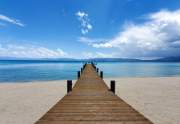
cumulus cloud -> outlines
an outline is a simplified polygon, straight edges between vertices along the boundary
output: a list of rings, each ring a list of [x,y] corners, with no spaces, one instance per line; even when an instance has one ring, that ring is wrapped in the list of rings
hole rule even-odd
[[[58,48],[54,50],[53,49],[49,49],[44,47],[31,46],[27,45],[15,45],[9,44],[11,45],[6,45],[2,46],[0,43],[0,57],[9,57],[26,58],[54,58],[63,57],[67,56],[67,53],[62,50],[63,49]]]
[[[138,24],[132,22],[130,23],[126,23],[123,28],[123,30],[118,33],[115,37],[105,42],[95,43],[91,43],[92,46],[98,48],[117,48],[119,49],[119,53],[124,55],[125,56],[163,56],[161,57],[168,56],[179,56],[180,54],[180,10],[173,11],[165,10],[161,10],[161,11],[154,13],[149,14],[145,16],[145,22]]]
[[[9,23],[17,25],[21,27],[24,27],[25,25],[23,23],[22,24],[20,20],[14,19],[4,15],[0,14],[0,20],[5,22],[9,22]]]
[[[90,21],[88,15],[88,14],[82,11],[78,11],[75,15],[77,16],[79,21],[80,21],[81,25],[81,32],[82,34],[86,34],[93,28],[91,24],[90,25]]]

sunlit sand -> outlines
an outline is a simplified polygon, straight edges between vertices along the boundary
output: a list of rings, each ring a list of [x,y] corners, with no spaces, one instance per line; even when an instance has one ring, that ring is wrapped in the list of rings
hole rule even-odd
[[[163,78],[157,77],[159,78],[111,78],[116,80],[116,94],[153,122],[156,124],[178,124],[180,120],[180,77],[161,77]],[[28,83],[0,83],[0,124],[32,124],[35,122],[43,115],[59,100],[66,94],[66,80],[62,80],[58,81],[48,81]],[[110,78],[104,80],[109,85]]]

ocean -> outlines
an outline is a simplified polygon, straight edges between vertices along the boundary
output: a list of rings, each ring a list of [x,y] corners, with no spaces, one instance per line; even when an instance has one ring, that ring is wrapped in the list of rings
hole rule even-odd
[[[0,82],[15,82],[13,83],[20,82],[41,81],[59,80],[76,79],[77,77],[77,71],[79,71],[83,64],[84,63],[78,62],[61,62],[39,61],[0,61]],[[97,67],[104,72],[104,76],[105,78],[112,77],[153,77],[180,76],[180,63],[172,63],[166,62],[162,63],[158,62],[99,62],[98,64],[97,62]]]

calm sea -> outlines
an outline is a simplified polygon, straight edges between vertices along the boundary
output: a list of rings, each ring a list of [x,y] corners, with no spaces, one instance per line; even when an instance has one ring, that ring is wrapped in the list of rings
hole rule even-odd
[[[36,81],[51,80],[72,79],[76,79],[77,75],[77,71],[82,67],[83,63],[71,62],[48,62],[20,61],[0,61],[0,82],[23,82]],[[170,63],[148,62],[134,62],[136,63],[128,62],[110,62],[106,63],[97,63],[97,65],[104,73],[104,77],[157,77],[162,76],[160,77],[171,76],[180,76],[180,63]]]

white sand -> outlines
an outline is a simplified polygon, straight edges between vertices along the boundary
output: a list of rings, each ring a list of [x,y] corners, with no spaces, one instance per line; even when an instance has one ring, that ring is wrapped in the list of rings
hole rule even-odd
[[[32,124],[35,122],[44,114],[55,104],[56,104],[58,100],[62,98],[66,93],[66,83],[65,79],[60,81],[49,81],[43,82],[23,83],[6,83],[0,84],[0,124]]]
[[[143,114],[153,122],[156,124],[180,124],[180,77],[162,77],[160,78],[116,78],[116,92],[118,96],[119,96],[129,104],[135,108],[137,110]],[[106,82],[109,86],[109,80],[111,79],[106,79]]]
[[[131,105],[137,110],[142,113],[152,121],[156,124],[179,124],[180,120],[180,77],[167,77],[165,78],[112,78],[116,80],[116,93],[123,99]],[[0,83],[0,124],[32,124],[35,122],[44,114],[60,99],[66,94],[66,81],[50,81],[27,83]],[[104,79],[109,84],[110,79]]]

